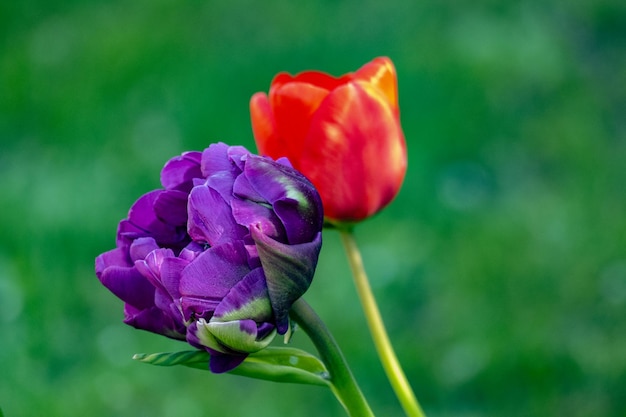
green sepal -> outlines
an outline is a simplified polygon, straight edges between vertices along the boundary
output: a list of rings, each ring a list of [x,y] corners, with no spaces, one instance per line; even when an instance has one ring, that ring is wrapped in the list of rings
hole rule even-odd
[[[323,363],[316,357],[302,350],[288,347],[267,347],[261,351],[251,354],[238,366],[227,373],[253,378],[279,382],[293,383],[323,386],[330,386],[329,374]],[[181,365],[202,370],[209,370],[208,364],[210,356],[208,352],[199,350],[166,353],[140,354],[133,355],[133,359],[146,363],[159,366],[168,366]]]
[[[196,334],[202,345],[223,353],[229,352],[223,350],[225,346],[232,351],[247,353],[251,353],[259,351],[267,347],[273,340],[277,330],[274,330],[264,338],[260,340],[256,339],[257,335],[248,333],[241,330],[240,321],[219,322],[213,320],[215,316],[208,322],[201,318],[197,323],[197,332]]]

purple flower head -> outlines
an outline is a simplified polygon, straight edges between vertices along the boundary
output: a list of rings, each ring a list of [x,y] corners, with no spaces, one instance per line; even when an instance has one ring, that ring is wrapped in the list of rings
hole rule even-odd
[[[117,247],[96,257],[96,275],[105,286],[125,303],[125,323],[138,328],[182,340],[211,353],[210,369],[214,372],[225,372],[237,366],[246,356],[267,346],[277,334],[285,334],[289,327],[288,313],[293,303],[308,289],[314,273],[320,248],[323,219],[321,200],[313,185],[284,159],[277,161],[251,154],[244,147],[231,147],[219,142],[201,152],[188,152],[167,162],[161,173],[161,182],[164,188],[147,193],[136,201],[118,227]]]

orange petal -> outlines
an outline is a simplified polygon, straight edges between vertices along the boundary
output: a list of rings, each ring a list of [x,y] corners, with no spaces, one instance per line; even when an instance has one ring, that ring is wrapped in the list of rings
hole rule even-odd
[[[313,117],[306,141],[306,151],[301,156],[299,169],[309,178],[318,189],[322,198],[326,218],[339,221],[357,221],[370,216],[389,203],[398,192],[406,171],[406,145],[397,114],[382,91],[367,82],[351,82],[334,90],[322,104]]]
[[[268,97],[265,93],[260,92],[253,95],[250,101],[250,105],[251,121],[253,133],[258,150],[261,155],[268,155],[276,158],[280,156],[275,154],[285,146],[280,144],[280,139],[277,135],[275,119],[271,109]]]
[[[398,111],[397,78],[395,68],[391,60],[386,57],[379,57],[366,64],[357,71],[354,75],[355,80],[367,82],[379,88],[386,96],[390,104]]]

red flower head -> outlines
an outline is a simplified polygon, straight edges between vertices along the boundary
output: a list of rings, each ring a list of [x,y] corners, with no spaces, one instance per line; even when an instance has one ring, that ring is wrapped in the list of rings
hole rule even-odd
[[[395,69],[390,59],[381,56],[368,63],[355,72],[346,74],[338,78],[319,71],[305,71],[294,76],[281,72],[272,81],[269,94],[255,93],[250,104],[253,133],[260,153],[275,158],[284,156],[316,186],[321,196],[326,218],[333,223],[360,221],[378,212],[396,196],[405,175],[407,162],[406,145],[400,123]]]

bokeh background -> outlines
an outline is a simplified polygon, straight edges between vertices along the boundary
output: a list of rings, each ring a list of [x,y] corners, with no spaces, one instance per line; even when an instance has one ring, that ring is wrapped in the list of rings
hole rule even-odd
[[[626,3],[620,0],[506,2],[483,0],[469,2],[389,0],[296,2],[240,0],[32,1],[0,2],[0,407],[6,416],[344,416],[333,395],[322,388],[276,384],[184,368],[159,368],[131,361],[133,353],[184,350],[186,345],[122,325],[122,305],[93,276],[93,257],[113,247],[116,226],[136,197],[159,186],[159,171],[169,157],[219,141],[253,147],[247,102],[253,93],[267,89],[275,72],[320,69],[337,75],[354,70],[379,54],[391,57],[397,66],[402,120],[409,148],[409,170],[401,193],[384,212],[358,227],[357,235],[389,333],[416,393],[429,416],[625,416],[626,410]],[[334,332],[377,416],[402,415],[374,352],[336,233],[328,230],[315,281],[306,297]],[[296,346],[310,347],[303,334],[296,334]]]

